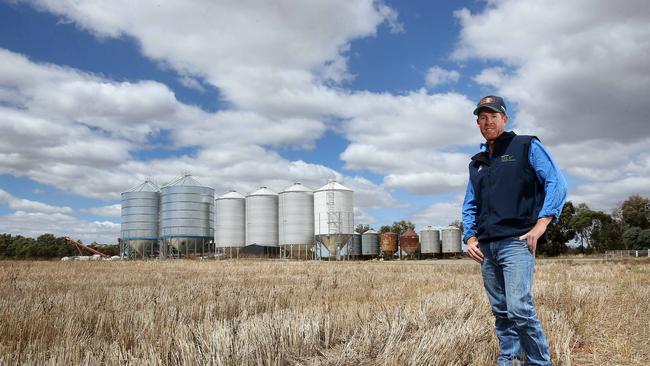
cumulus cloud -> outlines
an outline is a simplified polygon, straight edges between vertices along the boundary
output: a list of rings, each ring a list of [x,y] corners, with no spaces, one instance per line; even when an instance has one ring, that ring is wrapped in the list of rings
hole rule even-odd
[[[58,213],[72,213],[72,208],[65,206],[54,206],[35,201],[25,199],[17,198],[0,188],[0,204],[4,204],[13,210],[25,212],[49,214]]]
[[[477,75],[472,79],[478,84],[489,86],[498,87],[502,85],[507,76],[506,73],[506,69],[502,67],[491,67],[484,69]]]
[[[460,77],[460,72],[453,70],[447,70],[442,68],[438,66],[434,66],[428,70],[425,78],[427,86],[432,87],[457,82]]]
[[[105,206],[90,208],[83,211],[99,216],[112,217],[121,217],[121,204],[114,204]]]

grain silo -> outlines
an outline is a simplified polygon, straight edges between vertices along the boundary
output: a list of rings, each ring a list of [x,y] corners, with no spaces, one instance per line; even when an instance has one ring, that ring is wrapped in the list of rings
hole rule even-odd
[[[427,226],[422,230],[420,231],[421,253],[423,255],[428,256],[440,254],[442,252],[440,236],[440,231],[431,226]]]
[[[147,179],[145,182],[121,194],[121,249],[122,255],[133,257],[149,257],[158,254],[159,218],[159,204],[160,196],[159,187]]]
[[[360,256],[361,256],[362,252],[362,247],[361,249],[362,243],[361,244],[362,239],[362,235],[359,233],[354,232],[352,236],[352,241],[351,239],[348,243],[348,248],[347,253],[349,257],[356,258]]]
[[[379,252],[379,234],[375,231],[371,229],[363,233],[361,238],[362,242],[362,256],[367,257],[374,257],[378,256]]]
[[[258,190],[246,196],[246,246],[254,245],[264,247],[278,247],[278,195],[274,192],[266,187],[261,187]]]
[[[215,231],[215,246],[223,253],[229,252],[232,256],[232,249],[235,248],[237,249],[245,246],[245,229],[246,225],[245,214],[245,197],[234,190],[219,197],[215,201],[215,214],[216,218]]]
[[[311,258],[313,253],[314,239],[314,195],[312,190],[299,183],[296,183],[279,193],[278,215],[279,225],[278,229],[279,233],[279,244],[283,249],[286,256],[294,258]]]
[[[384,233],[380,235],[380,248],[381,252],[385,258],[390,258],[394,255],[397,250],[398,234],[389,231]]]
[[[189,175],[186,174],[162,187],[161,192],[160,217],[160,234],[167,255],[174,257],[202,256],[210,252],[209,246],[214,237],[214,189],[202,185]]]
[[[399,239],[400,249],[404,252],[410,257],[413,258],[417,250],[419,238],[416,232],[413,229],[409,228],[403,232]]]
[[[314,192],[314,222],[315,228],[314,232],[318,242],[324,245],[332,257],[336,254],[338,249],[346,245],[354,232],[353,191],[346,187],[334,181],[330,182]]]
[[[449,227],[442,229],[441,233],[442,239],[442,253],[462,253],[462,248],[461,233],[459,228],[453,227]]]

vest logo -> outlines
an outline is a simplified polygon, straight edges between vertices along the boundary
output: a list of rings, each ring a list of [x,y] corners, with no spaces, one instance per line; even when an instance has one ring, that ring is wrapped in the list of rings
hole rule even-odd
[[[514,156],[507,154],[505,154],[501,156],[501,162],[515,162],[516,160]]]

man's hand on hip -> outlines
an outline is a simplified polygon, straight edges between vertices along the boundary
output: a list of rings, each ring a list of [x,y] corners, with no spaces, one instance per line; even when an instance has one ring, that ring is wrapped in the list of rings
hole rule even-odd
[[[484,256],[479,247],[479,243],[477,238],[476,237],[472,237],[467,241],[468,247],[468,255],[473,259],[479,263],[482,263],[483,261]]]
[[[526,240],[528,245],[530,252],[534,254],[535,253],[538,239],[544,234],[548,225],[552,220],[552,217],[543,217],[538,219],[536,225],[527,233],[518,238],[521,240]]]

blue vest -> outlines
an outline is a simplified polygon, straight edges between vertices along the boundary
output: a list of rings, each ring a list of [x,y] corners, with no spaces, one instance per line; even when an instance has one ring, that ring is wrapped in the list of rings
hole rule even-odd
[[[470,179],[477,204],[476,236],[480,242],[491,241],[523,235],[529,231],[535,224],[543,204],[545,195],[544,186],[539,180],[529,161],[529,152],[532,140],[537,138],[533,136],[519,136],[512,132],[504,132],[495,142],[491,157],[488,152],[482,152],[473,156],[469,165]]]

